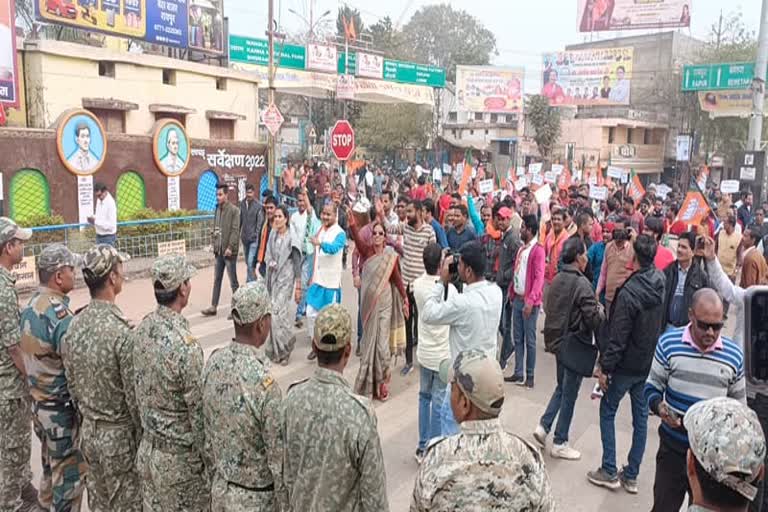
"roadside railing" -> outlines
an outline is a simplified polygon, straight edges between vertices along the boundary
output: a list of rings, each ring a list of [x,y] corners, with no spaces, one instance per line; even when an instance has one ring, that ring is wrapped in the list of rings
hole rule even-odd
[[[132,258],[153,258],[158,256],[159,244],[166,242],[175,242],[184,241],[186,252],[203,250],[210,245],[214,215],[195,215],[193,216],[161,218],[118,222],[117,247],[120,251],[128,253]],[[93,226],[86,224],[64,224],[62,225],[33,227],[33,237],[25,246],[25,256],[37,256],[45,246],[54,243],[64,243],[72,252],[83,253],[95,244],[96,235]]]

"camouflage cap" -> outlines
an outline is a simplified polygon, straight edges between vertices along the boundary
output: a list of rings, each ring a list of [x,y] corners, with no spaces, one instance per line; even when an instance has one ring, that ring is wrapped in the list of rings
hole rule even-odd
[[[268,292],[263,280],[256,280],[241,286],[233,295],[231,311],[234,322],[239,325],[246,325],[251,324],[261,319],[265,316],[272,313],[271,300]]]
[[[14,221],[6,217],[0,217],[0,245],[14,239],[18,239],[24,241],[29,240],[32,236],[32,230],[19,227]]]
[[[496,415],[500,414],[504,392],[504,383],[502,371],[497,360],[488,357],[486,353],[479,350],[471,349],[460,352],[455,359],[452,366],[442,365],[443,372],[447,371],[446,381],[450,383],[455,382],[466,396],[477,408],[486,413]]]
[[[54,272],[64,267],[71,267],[76,268],[82,266],[82,256],[71,252],[65,245],[56,243],[46,246],[37,258],[36,262],[38,270],[50,272]]]
[[[318,350],[326,352],[332,352],[340,350],[350,343],[352,330],[351,323],[351,318],[349,313],[341,304],[332,304],[323,308],[319,313],[315,321],[314,332],[314,342]]]
[[[691,451],[706,472],[714,479],[750,500],[754,500],[758,489],[752,484],[758,477],[766,455],[766,444],[762,429],[756,413],[740,402],[730,398],[720,397],[698,402],[689,408],[684,417],[684,425],[687,430]]]
[[[113,246],[106,244],[101,244],[91,247],[83,256],[83,273],[87,272],[98,278],[102,277],[108,274],[112,268],[117,263],[123,263],[130,260],[130,256],[124,253],[119,252]]]
[[[153,264],[151,270],[151,276],[154,282],[159,282],[166,291],[174,291],[186,281],[197,273],[197,269],[193,266],[189,264],[184,256],[176,254],[171,254],[158,258]]]

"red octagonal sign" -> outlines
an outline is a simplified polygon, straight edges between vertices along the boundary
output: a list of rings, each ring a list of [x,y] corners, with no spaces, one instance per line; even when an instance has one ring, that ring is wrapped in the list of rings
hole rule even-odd
[[[335,124],[331,132],[331,148],[336,158],[342,161],[348,160],[353,154],[355,147],[355,133],[349,122],[345,120],[338,120]]]

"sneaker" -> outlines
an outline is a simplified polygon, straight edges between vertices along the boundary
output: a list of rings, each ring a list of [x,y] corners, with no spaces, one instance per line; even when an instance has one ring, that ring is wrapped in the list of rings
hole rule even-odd
[[[361,357],[362,353],[362,348],[360,343],[358,342],[355,354],[357,357]]]
[[[625,491],[631,494],[638,494],[639,490],[638,491],[637,479],[629,479],[625,477],[624,472],[624,467],[619,472],[618,477],[622,487],[626,490]]]
[[[401,376],[406,376],[411,372],[413,368],[412,364],[406,364],[401,370]]]
[[[560,445],[554,444],[549,454],[553,457],[565,460],[579,460],[581,457],[581,453],[569,446],[567,442]]]
[[[201,311],[202,316],[215,316],[217,313],[217,309],[215,306],[211,306]]]
[[[416,462],[420,465],[422,464],[425,454],[424,450],[418,449],[417,449],[414,455]]]
[[[530,378],[526,379],[524,383],[518,385],[525,386],[528,390],[533,389],[534,385],[534,380],[531,376]]]
[[[540,425],[538,425],[533,433],[533,436],[537,443],[543,448],[545,447],[546,443],[546,439],[548,434],[544,428]]]
[[[514,383],[520,385],[518,384],[525,381],[524,377],[520,376],[514,376],[514,375],[510,377],[504,377],[504,381]]]
[[[295,321],[295,327],[300,329],[301,328],[303,327],[303,323],[301,319],[299,318],[298,317]]]
[[[618,489],[621,485],[617,476],[611,476],[606,473],[602,467],[596,470],[588,472],[587,477],[590,483],[594,484],[594,485],[614,490]]]
[[[307,356],[307,360],[311,361],[316,359],[317,355],[313,349]]]

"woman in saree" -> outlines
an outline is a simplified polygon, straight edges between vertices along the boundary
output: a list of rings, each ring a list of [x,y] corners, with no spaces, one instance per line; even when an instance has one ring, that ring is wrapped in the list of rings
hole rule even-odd
[[[361,309],[363,332],[360,365],[354,388],[356,393],[386,401],[390,395],[388,387],[391,376],[391,355],[404,346],[405,330],[405,317],[408,311],[407,297],[400,273],[397,253],[386,249],[386,229],[380,222],[371,223],[371,239],[367,240],[361,235],[357,220],[352,212],[348,211],[349,227],[357,249],[365,260],[361,273]]]
[[[301,256],[298,249],[292,245],[288,224],[288,211],[285,205],[280,205],[275,210],[265,256],[265,261],[267,265],[266,282],[272,303],[272,324],[269,342],[266,345],[266,353],[272,361],[283,365],[287,365],[295,343],[295,335],[293,331],[293,317],[289,309],[291,298],[297,303],[300,298],[301,284],[300,280],[301,274]]]

